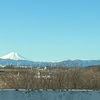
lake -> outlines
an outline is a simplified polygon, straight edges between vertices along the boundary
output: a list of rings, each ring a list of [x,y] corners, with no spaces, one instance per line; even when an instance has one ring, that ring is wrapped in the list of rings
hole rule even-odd
[[[13,89],[6,89],[2,90],[1,88],[0,93],[0,100],[100,100],[100,91],[98,90],[99,91],[93,90],[53,90],[51,89],[45,90],[39,89],[41,90],[27,90],[21,89],[17,90]]]

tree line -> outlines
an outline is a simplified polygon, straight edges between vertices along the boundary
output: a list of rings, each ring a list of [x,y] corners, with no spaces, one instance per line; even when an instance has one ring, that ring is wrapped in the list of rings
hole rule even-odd
[[[1,88],[12,89],[98,89],[99,91],[100,87],[100,67],[99,65],[97,66],[89,66],[84,68],[80,67],[66,68],[57,67],[55,68],[47,68],[46,70],[42,70],[35,68],[13,68],[14,70],[2,72],[0,75],[0,82],[1,80],[3,84],[2,84]]]

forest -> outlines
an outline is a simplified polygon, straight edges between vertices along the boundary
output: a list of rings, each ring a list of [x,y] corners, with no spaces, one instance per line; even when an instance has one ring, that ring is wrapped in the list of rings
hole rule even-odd
[[[45,68],[31,67],[21,67],[11,66],[3,67],[5,68],[0,67],[0,88],[3,89],[33,89],[31,90],[40,89],[73,89],[86,89],[99,90],[100,88],[100,65],[95,65],[97,66],[80,67],[75,67],[71,68],[67,67],[52,67],[54,68],[49,67],[49,66]]]

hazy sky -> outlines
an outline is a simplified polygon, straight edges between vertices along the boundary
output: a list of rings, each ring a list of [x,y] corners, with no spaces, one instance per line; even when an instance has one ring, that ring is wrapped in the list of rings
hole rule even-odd
[[[0,3],[0,56],[2,56],[11,52],[17,52],[23,56],[24,56],[29,59],[36,61],[60,61],[70,59],[100,59],[100,0],[1,0]]]

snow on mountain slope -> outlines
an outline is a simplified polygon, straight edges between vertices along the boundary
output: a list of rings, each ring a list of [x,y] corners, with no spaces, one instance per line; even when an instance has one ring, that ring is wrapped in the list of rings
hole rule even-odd
[[[1,57],[0,58],[2,59],[6,59],[19,60],[28,60],[28,59],[15,52],[12,52],[8,54]]]

